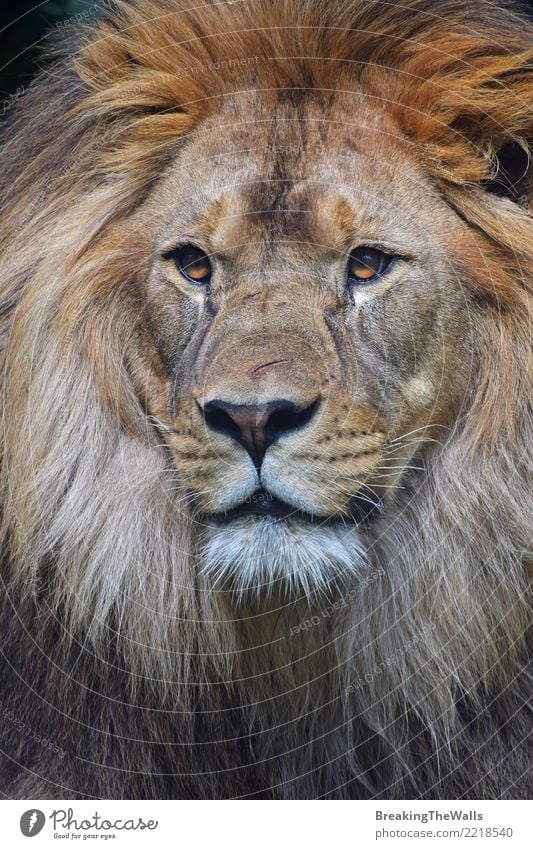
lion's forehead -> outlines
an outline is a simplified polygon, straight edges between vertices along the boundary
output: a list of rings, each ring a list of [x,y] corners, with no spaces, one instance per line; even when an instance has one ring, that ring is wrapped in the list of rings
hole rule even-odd
[[[379,111],[361,95],[356,109],[352,99],[350,107],[341,99],[326,104],[318,99],[302,98],[298,102],[263,104],[250,123],[247,111],[223,111],[200,126],[177,157],[175,170],[168,179],[168,203],[169,227],[185,227],[193,234],[210,239],[214,250],[247,244],[288,239],[302,246],[342,250],[355,238],[379,238],[386,234],[393,239],[423,243],[422,228],[428,229],[422,210],[414,207],[421,190],[426,190],[429,210],[435,202],[429,183],[421,186],[423,177],[413,155],[385,111]]]

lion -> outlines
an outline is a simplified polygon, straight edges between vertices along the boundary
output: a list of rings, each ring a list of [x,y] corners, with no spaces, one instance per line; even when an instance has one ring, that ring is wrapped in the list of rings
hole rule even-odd
[[[2,594],[1,793],[7,798],[288,799],[483,799],[528,797],[531,501],[528,497],[531,411],[530,309],[533,272],[532,174],[528,155],[533,136],[532,24],[513,3],[351,0],[252,0],[236,4],[175,0],[135,0],[104,9],[100,20],[68,34],[54,66],[32,85],[5,122],[1,153]]]

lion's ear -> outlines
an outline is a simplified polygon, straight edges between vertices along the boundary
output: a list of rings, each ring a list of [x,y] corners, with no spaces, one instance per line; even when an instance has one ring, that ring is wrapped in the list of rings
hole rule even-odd
[[[498,196],[507,198],[526,207],[533,202],[533,152],[526,142],[521,143],[517,141],[505,141],[496,152],[493,158],[493,176],[484,183],[484,189]]]

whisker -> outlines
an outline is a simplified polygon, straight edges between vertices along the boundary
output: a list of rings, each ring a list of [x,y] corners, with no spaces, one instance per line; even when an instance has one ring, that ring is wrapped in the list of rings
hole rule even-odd
[[[417,467],[409,466],[405,467],[384,467],[381,469],[376,469],[373,475],[374,478],[379,478],[385,476],[389,477],[395,474],[410,470],[417,471],[421,472],[426,470]]]
[[[389,441],[390,446],[395,443],[400,442],[413,435],[422,431],[426,430],[431,427],[439,427],[447,430],[451,430],[451,428],[447,426],[443,425],[438,425],[431,423],[412,430],[400,435]]]

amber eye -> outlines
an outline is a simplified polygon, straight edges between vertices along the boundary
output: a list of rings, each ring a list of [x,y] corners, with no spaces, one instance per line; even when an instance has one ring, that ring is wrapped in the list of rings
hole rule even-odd
[[[393,255],[386,254],[377,249],[369,247],[361,246],[353,251],[349,256],[348,265],[348,283],[364,284],[372,282],[382,276],[388,269],[394,259]]]
[[[172,252],[172,258],[181,274],[192,283],[199,285],[208,283],[210,279],[212,270],[211,262],[205,252],[193,245],[188,244],[179,248]]]

